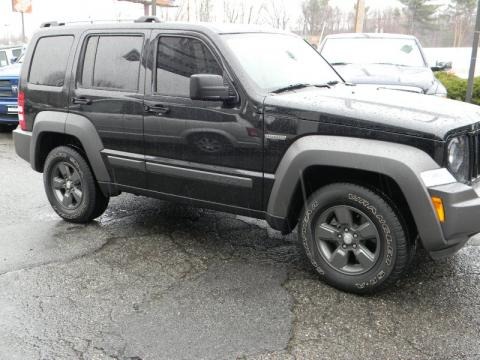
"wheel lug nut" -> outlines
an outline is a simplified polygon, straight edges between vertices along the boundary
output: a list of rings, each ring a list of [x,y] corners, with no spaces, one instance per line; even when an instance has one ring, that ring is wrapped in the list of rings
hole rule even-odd
[[[347,232],[350,230],[347,228],[346,227],[344,231]]]
[[[345,249],[347,248],[347,245],[343,244],[345,245],[342,245],[342,248]]]
[[[356,238],[359,236],[356,234],[353,235],[355,239]]]
[[[355,245],[354,243],[353,248],[356,249],[357,247],[356,243]]]
[[[343,236],[340,234],[338,234],[338,238],[341,238]]]

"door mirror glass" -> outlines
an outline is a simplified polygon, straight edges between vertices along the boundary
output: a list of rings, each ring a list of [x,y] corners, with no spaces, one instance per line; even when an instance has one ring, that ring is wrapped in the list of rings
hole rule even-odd
[[[215,101],[224,101],[229,99],[229,87],[225,85],[224,81],[222,76],[218,75],[206,74],[195,74],[190,77],[190,97],[192,100]]]

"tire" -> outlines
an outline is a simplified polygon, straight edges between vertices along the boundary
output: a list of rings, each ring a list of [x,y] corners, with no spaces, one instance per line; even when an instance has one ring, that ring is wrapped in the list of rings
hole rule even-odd
[[[299,238],[306,256],[324,281],[335,288],[348,292],[362,294],[380,291],[395,283],[407,267],[415,249],[407,237],[408,232],[402,220],[388,203],[387,199],[364,187],[348,183],[336,183],[322,188],[311,195],[301,215],[298,228]]]
[[[61,146],[52,150],[47,157],[44,167],[44,185],[47,197],[52,207],[59,216],[68,222],[77,223],[87,223],[100,216],[106,210],[109,200],[100,190],[88,163],[82,155],[71,147]]]

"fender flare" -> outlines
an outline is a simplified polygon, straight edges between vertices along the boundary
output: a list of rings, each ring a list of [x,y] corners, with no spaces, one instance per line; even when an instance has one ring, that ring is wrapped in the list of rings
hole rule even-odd
[[[285,154],[278,167],[275,176],[275,180],[268,203],[267,218],[273,227],[277,228],[288,216],[289,207],[304,170],[311,166],[324,166],[355,169],[381,174],[389,177],[395,181],[404,195],[414,219],[422,241],[427,250],[433,250],[444,247],[446,243],[443,234],[441,225],[437,219],[429,193],[421,178],[422,172],[440,168],[438,164],[426,153],[416,148],[406,145],[375,140],[357,138],[333,136],[312,135],[300,139],[293,143]]]
[[[32,142],[33,146],[30,147],[30,156],[32,168],[37,171],[43,171],[40,167],[39,160],[36,154],[39,147],[39,140],[44,132],[55,133],[71,135],[78,139],[82,145],[95,176],[98,182],[111,182],[111,177],[101,156],[101,152],[104,148],[101,140],[96,129],[90,120],[82,116],[70,113],[50,111],[43,111],[36,116],[32,133]]]

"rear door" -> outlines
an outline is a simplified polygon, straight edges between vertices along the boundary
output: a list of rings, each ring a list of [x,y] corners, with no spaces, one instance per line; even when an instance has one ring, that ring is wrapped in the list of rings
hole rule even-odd
[[[143,63],[143,51],[150,32],[141,30],[129,31],[117,31],[88,32],[83,36],[81,50],[78,55],[75,78],[70,93],[70,112],[87,117],[94,125],[104,145],[103,156],[110,165],[111,172],[115,183],[137,188],[145,188],[145,167],[143,149],[143,97],[145,69]]]

